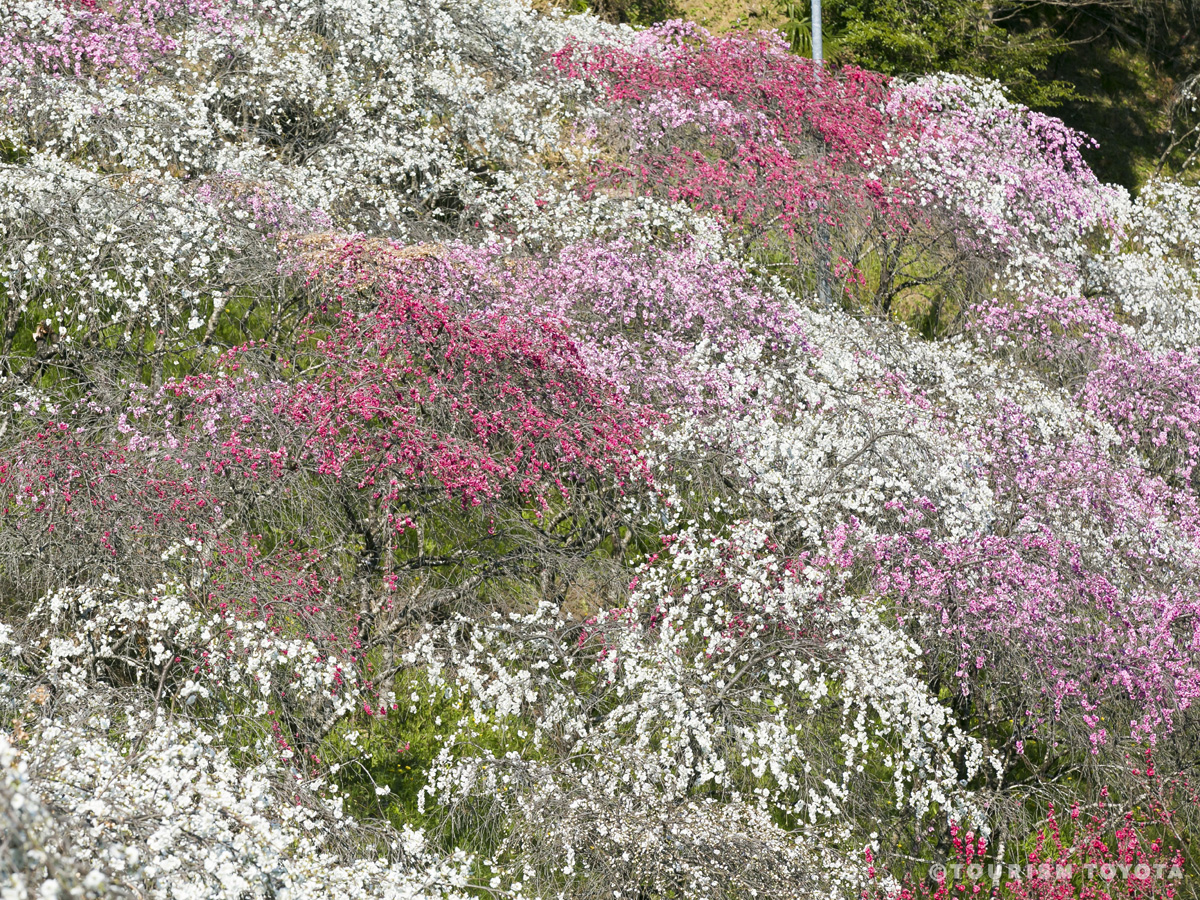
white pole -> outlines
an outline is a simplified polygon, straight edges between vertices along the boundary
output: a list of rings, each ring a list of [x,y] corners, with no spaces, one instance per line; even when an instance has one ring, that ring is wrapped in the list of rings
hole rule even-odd
[[[816,227],[815,243],[817,270],[817,291],[819,304],[828,309],[833,305],[829,239],[829,231],[827,226],[822,220]],[[815,77],[820,78],[819,70],[823,63],[822,15],[821,0],[811,0],[812,57],[816,68]]]
[[[822,15],[821,0],[811,0],[812,58],[818,66],[822,64],[823,60]]]

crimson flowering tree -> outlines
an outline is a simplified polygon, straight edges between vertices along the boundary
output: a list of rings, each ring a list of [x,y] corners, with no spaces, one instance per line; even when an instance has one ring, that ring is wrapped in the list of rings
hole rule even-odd
[[[487,309],[472,309],[431,291],[427,270],[441,264],[419,256],[394,269],[385,254],[370,255],[355,241],[338,246],[323,289],[342,310],[329,332],[312,331],[302,346],[302,365],[318,372],[277,400],[273,412],[309,436],[301,456],[312,459],[319,473],[341,477],[352,470],[358,486],[375,489],[383,503],[406,501],[408,485],[432,483],[466,507],[503,499],[537,506],[540,512],[569,499],[571,482],[602,476],[634,481],[639,465],[635,456],[639,428],[657,417],[621,397],[609,383],[591,377],[575,343],[554,320],[543,317],[521,320]],[[216,390],[200,376],[167,390]],[[367,291],[370,313],[356,313],[355,293]],[[442,277],[455,275],[452,260]]]
[[[566,76],[588,79],[600,93],[604,112],[591,127],[614,154],[598,158],[591,189],[625,189],[657,195],[715,213],[736,227],[750,247],[763,237],[782,239],[792,255],[811,242],[819,226],[857,225],[864,218],[878,217],[884,230],[905,228],[908,218],[900,203],[905,195],[876,171],[892,154],[888,142],[898,137],[882,110],[885,82],[881,76],[852,68],[819,74],[811,62],[791,54],[778,36],[712,35],[677,21],[653,28],[628,50],[570,46],[554,55],[555,66]]]
[[[420,291],[422,260],[382,270],[352,241],[337,248],[338,265],[323,286],[330,301],[368,303],[369,312],[346,309],[304,337],[291,356],[275,362],[279,377],[263,378],[269,347],[254,344],[223,355],[211,372],[169,381],[156,391],[136,390],[125,410],[82,403],[71,414],[92,423],[85,429],[53,415],[3,463],[5,578],[36,620],[91,635],[89,648],[66,654],[69,665],[125,685],[157,683],[159,701],[173,705],[186,701],[194,678],[245,690],[245,702],[267,701],[277,747],[308,751],[356,703],[384,715],[392,704],[396,634],[423,617],[471,603],[495,583],[546,585],[573,576],[597,547],[629,541],[622,498],[641,492],[647,474],[635,451],[642,431],[660,420],[587,372],[572,343],[552,321],[525,322],[456,307]],[[240,640],[241,628],[264,625],[265,659]],[[98,572],[115,614],[97,616],[91,584]],[[144,604],[165,603],[168,596],[194,612],[158,618]]]
[[[1119,801],[1104,788],[1094,805],[1073,804],[1064,810],[1051,805],[1033,833],[1018,842],[1019,856],[1006,856],[1003,836],[998,842],[957,823],[951,823],[946,861],[933,865],[924,881],[907,880],[902,886],[864,891],[864,896],[886,896],[896,898],[972,896],[1026,900],[1037,898],[1175,898],[1185,891],[1187,861],[1166,798],[1181,786],[1160,783],[1151,754],[1146,752],[1144,762],[1128,769],[1140,788],[1138,805]],[[872,878],[880,874],[875,853],[865,850]]]
[[[821,72],[767,35],[712,36],[684,23],[669,23],[652,30],[627,49],[568,47],[553,57],[559,72],[592,85],[602,104],[585,135],[599,146],[588,190],[630,190],[686,202],[733,225],[745,249],[769,247],[766,258],[778,266],[778,249],[810,266],[821,259],[848,294],[887,314],[895,301],[902,315],[929,314],[945,328],[988,294],[987,273],[1015,262],[1022,272],[1036,262],[1054,274],[1079,262],[1067,248],[1092,229],[1114,225],[1118,193],[1100,184],[1079,153],[1087,138],[1007,100],[998,90],[964,79],[927,79],[900,86],[855,68]]]

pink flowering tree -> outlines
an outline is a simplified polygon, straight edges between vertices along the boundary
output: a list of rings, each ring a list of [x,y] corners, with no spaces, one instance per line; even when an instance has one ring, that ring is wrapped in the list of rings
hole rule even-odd
[[[226,5],[210,0],[188,0],[184,2],[100,2],[96,0],[66,0],[60,3],[19,2],[9,8],[5,35],[0,40],[0,68],[10,79],[18,70],[28,76],[42,75],[79,78],[99,76],[122,70],[136,77],[143,75],[165,55],[177,50],[174,34],[193,22],[207,28],[230,27]]]
[[[735,359],[751,346],[776,357],[805,344],[790,299],[756,285],[738,265],[694,243],[666,248],[644,247],[620,240],[568,245],[551,256],[527,256],[456,246],[437,251],[430,247],[419,265],[409,266],[409,275],[420,291],[467,308],[486,311],[489,316],[554,321],[570,334],[581,364],[597,378],[617,385],[628,400],[683,414],[705,415],[735,401],[724,379],[713,368],[714,361]]]

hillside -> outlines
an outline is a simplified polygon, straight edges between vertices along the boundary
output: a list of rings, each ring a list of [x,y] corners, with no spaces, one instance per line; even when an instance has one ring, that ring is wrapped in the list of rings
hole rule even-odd
[[[838,65],[853,65],[906,79],[944,71],[998,80],[1015,100],[1062,119],[1091,138],[1081,152],[1100,177],[1136,192],[1147,180],[1164,171],[1194,180],[1195,121],[1193,96],[1200,59],[1200,7],[1185,0],[1150,0],[1136,4],[1109,0],[1040,3],[1027,0],[823,0],[825,57]],[[589,7],[609,20],[644,25],[680,17],[718,33],[741,29],[797,29],[806,54],[810,3],[748,0],[596,0]]]
[[[0,55],[0,898],[798,898],[911,900],[981,893],[1018,900],[1194,897],[1200,619],[1200,189],[1151,178],[1135,199],[1088,167],[1086,136],[1013,100],[995,83],[960,74],[899,79],[846,65],[816,70],[773,33],[715,33],[677,19],[643,30],[511,0],[70,0],[16,0]],[[1011,866],[986,885],[968,867],[982,859]]]

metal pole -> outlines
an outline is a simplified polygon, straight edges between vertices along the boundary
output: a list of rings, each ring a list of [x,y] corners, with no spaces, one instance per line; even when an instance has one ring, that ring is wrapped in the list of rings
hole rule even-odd
[[[819,67],[823,61],[822,14],[821,0],[811,0],[812,58]]]
[[[822,219],[817,224],[815,232],[815,244],[817,271],[817,288],[818,300],[823,307],[828,308],[833,306],[832,289],[832,282],[830,270],[830,240],[828,227]],[[812,57],[815,64],[814,76],[819,79],[823,58],[822,13],[821,0],[811,0]]]

